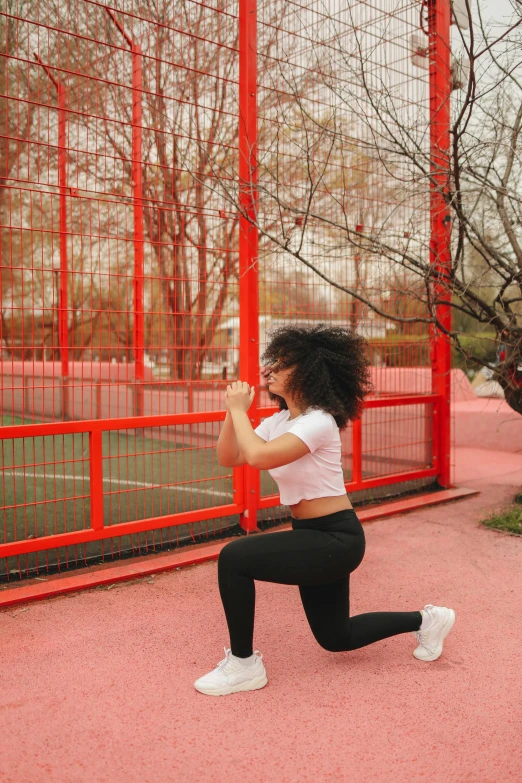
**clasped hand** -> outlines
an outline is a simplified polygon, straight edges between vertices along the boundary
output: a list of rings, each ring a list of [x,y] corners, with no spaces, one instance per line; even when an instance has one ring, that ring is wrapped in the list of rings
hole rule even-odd
[[[254,386],[250,387],[247,382],[235,381],[228,385],[225,394],[225,402],[227,410],[232,411],[238,410],[246,412],[249,408],[254,400],[255,392]]]

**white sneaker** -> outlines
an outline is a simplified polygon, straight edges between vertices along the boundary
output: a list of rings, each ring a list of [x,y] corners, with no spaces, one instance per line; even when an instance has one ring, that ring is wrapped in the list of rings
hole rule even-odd
[[[455,613],[452,609],[430,605],[425,605],[424,610],[432,621],[426,630],[414,632],[416,638],[419,646],[414,650],[413,654],[418,660],[427,661],[434,661],[438,659],[442,652],[444,640],[451,630],[455,622]]]
[[[262,662],[262,656],[258,650],[254,651],[255,661],[249,665],[245,665],[232,656],[230,649],[224,648],[225,657],[213,671],[198,679],[194,684],[196,690],[207,695],[221,696],[237,692],[248,691],[263,688],[267,683],[267,678],[265,668]]]

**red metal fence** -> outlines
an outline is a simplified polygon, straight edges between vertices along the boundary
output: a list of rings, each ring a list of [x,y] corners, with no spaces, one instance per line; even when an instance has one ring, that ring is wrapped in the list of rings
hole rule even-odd
[[[369,339],[376,392],[367,402],[364,416],[342,434],[347,490],[361,500],[436,482],[449,486],[449,350],[443,337],[416,324],[395,325],[331,284],[350,286],[378,304],[391,296],[405,312],[416,299],[407,279],[391,281],[388,266],[377,271],[360,247],[346,247],[315,213],[289,214],[284,204],[305,205],[315,170],[329,171],[314,191],[325,214],[343,200],[342,216],[358,234],[380,231],[416,237],[442,266],[445,262],[444,204],[428,192],[403,195],[399,206],[360,120],[361,111],[373,111],[355,65],[361,54],[372,79],[386,78],[401,97],[401,112],[418,114],[415,132],[425,137],[431,115],[437,171],[444,170],[447,139],[449,5],[443,0],[430,5],[430,73],[413,67],[408,37],[420,25],[418,4],[343,7],[276,2],[257,9],[255,0],[206,5],[190,0],[163,0],[154,6],[133,0],[112,7],[91,1],[8,0],[2,19],[1,67],[0,276],[0,553],[7,576],[216,534],[238,521],[245,530],[283,514],[272,480],[247,467],[231,471],[216,464],[215,445],[224,414],[223,393],[229,379],[239,377],[259,386],[259,359],[270,328],[290,321],[347,323]],[[286,242],[302,241],[316,271],[285,250]],[[253,424],[273,412],[263,390],[251,412]],[[325,130],[332,121],[342,128],[332,143]]]

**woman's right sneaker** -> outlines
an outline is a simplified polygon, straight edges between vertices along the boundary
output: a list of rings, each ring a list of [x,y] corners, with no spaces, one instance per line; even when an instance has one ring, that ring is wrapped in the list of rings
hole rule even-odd
[[[413,632],[418,642],[418,647],[414,650],[413,654],[418,660],[427,661],[434,661],[438,659],[442,652],[444,640],[451,630],[455,622],[455,613],[452,609],[430,605],[426,605],[424,609],[431,621],[429,625],[424,631]]]
[[[248,664],[243,664],[240,659],[233,656],[230,649],[224,648],[225,657],[213,671],[198,679],[194,684],[196,690],[207,695],[219,696],[233,693],[253,690],[263,688],[267,683],[267,678],[265,668],[262,662],[262,656],[258,650],[254,651],[254,661]]]

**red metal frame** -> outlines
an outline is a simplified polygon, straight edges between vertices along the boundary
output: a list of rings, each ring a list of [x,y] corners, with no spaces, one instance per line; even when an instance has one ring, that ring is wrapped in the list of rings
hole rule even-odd
[[[162,416],[145,416],[108,420],[76,421],[56,423],[8,426],[0,428],[0,443],[4,440],[85,433],[89,433],[89,458],[91,525],[88,529],[13,542],[0,545],[0,558],[51,549],[60,546],[65,546],[195,522],[238,514],[247,523],[244,528],[248,533],[255,529],[251,524],[255,516],[245,515],[245,510],[269,508],[280,504],[278,495],[265,496],[238,494],[234,503],[186,512],[130,522],[122,522],[115,526],[105,527],[103,510],[102,433],[147,428],[224,421],[225,411],[210,412],[177,414]],[[353,469],[352,480],[346,484],[347,491],[356,491],[436,476],[438,471],[435,467],[368,479],[362,479],[362,451],[360,445],[360,427],[355,423],[353,430]],[[365,410],[399,406],[432,405],[439,408],[440,400],[436,395],[405,395],[378,399],[368,399],[365,403]],[[235,488],[248,486],[247,475],[248,465],[234,469]],[[272,415],[274,408],[258,408],[257,416]]]
[[[187,450],[187,464],[191,465],[192,454],[198,447],[198,435],[206,448],[210,444],[204,427],[224,419],[224,410],[215,410],[218,404],[214,392],[197,398],[197,385],[189,375],[171,375],[166,381],[164,376],[154,378],[145,363],[145,346],[176,348],[178,344],[164,339],[167,329],[164,322],[178,316],[184,305],[180,295],[172,307],[167,307],[161,299],[161,287],[166,281],[174,287],[177,278],[184,275],[197,285],[199,281],[192,278],[187,259],[190,252],[208,254],[215,269],[219,267],[220,258],[227,257],[226,270],[237,289],[226,292],[234,304],[224,308],[220,315],[222,319],[236,317],[235,301],[239,300],[239,340],[226,338],[224,349],[239,350],[239,377],[256,386],[259,382],[260,314],[259,289],[265,281],[260,279],[258,267],[258,232],[255,226],[259,207],[258,176],[258,159],[264,152],[258,153],[258,104],[265,108],[267,90],[283,95],[286,87],[275,80],[269,88],[262,82],[268,67],[259,68],[262,95],[258,95],[258,60],[264,53],[258,52],[257,35],[261,41],[272,23],[261,19],[258,30],[256,0],[240,0],[238,19],[229,11],[219,13],[207,30],[183,30],[140,16],[138,10],[131,14],[87,3],[86,10],[103,18],[108,26],[115,25],[126,43],[115,46],[110,37],[89,37],[82,64],[83,72],[77,73],[69,64],[59,63],[52,71],[61,75],[59,79],[51,74],[50,67],[36,58],[58,90],[58,174],[60,214],[60,263],[58,305],[58,341],[61,361],[62,407],[60,411],[54,401],[54,382],[39,376],[34,367],[35,346],[36,318],[33,313],[31,333],[22,345],[34,350],[28,361],[19,361],[23,366],[21,383],[11,377],[4,410],[8,416],[21,410],[8,400],[23,396],[22,414],[35,420],[53,421],[46,424],[25,424],[0,428],[0,446],[13,450],[15,441],[53,435],[53,450],[65,435],[81,432],[89,436],[88,461],[90,486],[87,497],[77,492],[72,498],[90,509],[90,521],[82,521],[87,527],[70,532],[12,541],[0,545],[0,557],[16,556],[84,542],[101,540],[239,514],[241,527],[248,533],[257,528],[257,511],[279,505],[279,497],[275,495],[261,497],[260,473],[246,465],[233,471],[234,502],[208,508],[149,516],[144,512],[142,518],[125,521],[126,517],[111,526],[104,526],[104,486],[103,465],[108,456],[115,459],[119,467],[132,455],[132,444],[128,453],[102,454],[102,437],[104,433],[139,429],[190,425],[182,439],[182,448]],[[227,201],[190,203],[184,195],[181,186],[175,193],[173,187],[170,202],[158,190],[152,198],[148,189],[144,200],[143,167],[150,164],[152,172],[147,184],[156,176],[161,183],[161,176],[155,169],[156,161],[146,156],[152,133],[163,133],[163,128],[156,128],[150,103],[159,91],[153,66],[159,56],[157,50],[148,51],[145,41],[155,41],[160,27],[166,40],[171,36],[181,36],[183,40],[178,50],[189,53],[193,40],[198,40],[198,51],[204,60],[206,45],[211,51],[212,68],[194,69],[194,62],[178,63],[164,55],[162,62],[167,69],[186,69],[191,79],[200,78],[205,86],[196,98],[189,90],[181,97],[177,90],[181,84],[173,80],[168,98],[173,106],[176,102],[193,115],[199,108],[198,99],[207,110],[206,100],[210,105],[211,79],[231,85],[228,103],[214,105],[213,121],[222,113],[229,113],[234,131],[234,138],[209,136],[203,140],[207,145],[206,154],[210,157],[217,149],[216,160],[234,160],[226,174],[239,179],[240,207],[239,232],[222,231],[239,220]],[[393,388],[393,393],[367,399],[365,411],[374,409],[397,410],[395,418],[382,411],[382,431],[363,418],[352,423],[352,476],[346,486],[348,491],[365,490],[408,481],[438,477],[440,484],[450,486],[450,421],[449,412],[450,390],[450,361],[449,342],[443,333],[434,329],[431,333],[432,357],[432,393],[406,394],[400,380]],[[448,186],[449,114],[449,0],[430,0],[430,96],[432,168],[431,215],[431,262],[441,277],[446,274],[450,263],[448,212],[444,197]],[[100,337],[99,346],[88,340],[80,341],[78,353],[82,358],[77,362],[75,350],[78,346],[71,337],[68,321],[72,308],[69,302],[72,278],[86,295],[88,316],[99,315],[103,310],[102,302],[93,296],[93,288],[114,285],[118,303],[116,320],[123,314],[132,325],[122,342],[127,356],[134,355],[133,376],[126,377],[119,366],[115,379],[108,373],[102,376],[101,365],[93,356],[95,348],[103,349],[107,346]],[[55,110],[54,99],[47,102],[41,98],[42,114],[49,117],[40,136],[25,140],[20,132],[12,133],[16,143],[27,142],[48,156],[48,168],[53,176],[32,180],[27,171],[19,171],[11,179],[13,193],[31,193],[24,203],[20,194],[20,209],[31,210],[30,197],[55,199],[54,158],[55,133],[54,122]],[[386,447],[382,448],[378,438],[390,422],[397,430],[405,425],[401,423],[400,406],[420,406],[421,414],[417,415],[416,430],[402,451],[404,461],[395,468],[398,472],[385,474],[391,462],[382,471],[368,472],[366,479],[363,470],[364,450],[375,454],[376,459],[386,459]],[[74,265],[74,279],[68,265],[67,251],[74,252],[77,239],[101,246],[102,241],[132,248],[131,252],[124,250],[125,260],[121,267],[97,270]],[[72,194],[68,187],[83,169],[76,159],[81,155],[88,155],[90,150],[83,146],[83,135],[74,129],[79,116],[85,123],[94,117],[94,125],[84,125],[82,129],[93,127],[95,155],[88,162],[94,172],[99,164],[113,170],[104,178],[105,174],[78,199],[66,199]],[[177,218],[179,231],[174,238],[152,238],[149,221],[154,219],[154,210],[168,212],[174,223]],[[118,127],[122,137],[126,137],[130,121],[133,139],[116,154],[112,148],[104,146],[103,136],[98,135],[97,127]],[[201,307],[197,311],[188,307],[190,318],[180,320],[185,330],[187,321],[197,321],[197,327],[190,331],[189,339],[196,342],[208,313]],[[165,255],[179,253],[180,265],[161,268],[157,259],[154,263],[152,247],[164,244]],[[76,30],[69,31],[64,21],[64,29],[54,28],[46,32],[64,38],[64,53],[73,40],[79,46],[83,38],[87,41],[87,33],[77,34]],[[444,285],[433,287],[440,303],[437,308],[439,319],[445,325],[449,324],[449,309]],[[21,228],[16,224],[16,207],[10,213],[15,220],[5,228],[29,232],[29,238],[46,233],[46,225],[35,222]],[[294,183],[292,168],[295,162],[283,144],[281,158],[282,178]],[[261,417],[271,415],[275,409],[260,404],[258,395],[249,415],[255,428]],[[12,311],[18,313],[28,309],[29,298],[22,273],[19,301],[12,300]],[[224,53],[239,60],[239,79],[235,74],[236,61],[224,76],[211,70],[219,70],[219,62]],[[52,455],[44,460],[58,500],[56,465],[65,463]],[[23,270],[43,279],[48,270],[31,258]],[[205,230],[186,231],[191,219],[198,212],[208,221]],[[145,283],[151,322],[155,322],[156,335],[153,340],[145,329]],[[160,466],[153,482],[160,487],[171,486],[172,476]],[[194,127],[189,131],[181,127],[167,131],[189,144],[193,141]],[[86,107],[80,104],[76,93],[82,95],[84,88],[87,95],[90,88],[95,96],[94,102]],[[172,177],[183,170],[186,161],[170,159]],[[21,95],[8,95],[17,106],[34,100],[21,91]],[[306,297],[305,304],[296,304],[296,321],[308,314]],[[146,279],[144,270],[145,240],[152,262]],[[46,394],[51,395],[51,405],[41,405],[42,414],[38,413],[36,400],[44,398]],[[108,70],[97,70],[95,60],[99,50]],[[172,445],[168,435],[163,453],[169,455],[180,448]],[[120,295],[120,288],[126,292],[132,280],[132,313],[126,295]],[[320,106],[324,104],[320,86],[311,98]],[[0,361],[0,374],[9,375],[10,361]],[[417,448],[416,457],[408,463],[408,447],[412,444]],[[262,312],[279,317],[280,309],[265,306]],[[132,119],[119,110],[120,105],[130,109],[130,99],[132,103]],[[105,223],[91,216],[106,209]],[[24,490],[24,503],[31,508],[36,505]],[[228,23],[233,33],[229,38],[220,36]],[[308,295],[312,286],[305,280],[301,290]],[[204,472],[202,481],[221,480],[222,476],[209,477]],[[277,63],[277,48],[270,50],[278,69],[283,61]],[[129,50],[132,58],[132,78],[127,67]],[[37,295],[44,299],[47,289],[43,283]],[[83,358],[82,353],[87,348],[93,348],[90,358]],[[370,191],[368,198],[378,202],[380,195]],[[118,489],[110,495],[125,497],[125,490]],[[297,274],[291,284],[295,287],[302,286]],[[129,197],[128,181],[132,176],[132,201]],[[354,310],[354,321],[359,322],[360,308]],[[33,377],[26,373],[32,358]],[[354,261],[359,268],[363,260],[359,254]],[[239,112],[234,104],[237,89],[239,100]],[[77,421],[59,421],[76,416],[81,418]],[[288,35],[299,34],[299,30],[288,29]],[[111,176],[116,180],[121,176],[114,191]],[[313,73],[311,84],[317,84],[317,74]],[[237,23],[239,27],[239,48],[236,42]],[[73,453],[70,461],[77,462],[79,457]],[[70,14],[70,19],[82,16],[76,12]],[[205,145],[198,136],[199,151]],[[410,464],[418,466],[410,470],[402,470]],[[26,464],[36,467],[29,456]],[[105,93],[110,90],[110,98],[104,101]],[[33,295],[32,302],[35,310],[37,297]],[[433,409],[433,426],[428,418]],[[68,42],[65,37],[70,33],[74,36]],[[53,52],[42,57],[49,61]],[[213,14],[215,9],[201,5]],[[277,276],[271,281],[277,289]],[[415,384],[410,388],[419,389],[424,386]],[[193,487],[197,489],[199,480],[194,480]],[[24,474],[23,485],[30,480]],[[24,58],[22,45],[19,61]],[[48,173],[44,162],[41,171]],[[178,410],[189,411],[184,413],[170,413]],[[153,303],[154,285],[157,299]],[[88,333],[79,337],[93,338]],[[142,415],[149,410],[155,415]],[[93,284],[95,273],[100,277]],[[126,215],[120,219],[118,210]],[[130,372],[129,363],[123,370]],[[274,113],[268,119],[274,123]],[[77,329],[84,329],[83,321]],[[149,23],[153,29],[147,33]],[[125,26],[118,19],[125,19]],[[22,515],[28,510],[23,506]],[[198,133],[205,136],[200,127]]]
[[[144,391],[143,386],[144,374],[144,245],[143,202],[142,145],[142,49],[127,33],[112,10],[106,7],[105,10],[120,32],[129,46],[132,54],[132,180],[134,223],[133,241],[134,245],[133,312],[134,316],[133,331],[133,341],[135,372],[134,399],[134,413],[138,416],[144,415]]]
[[[258,255],[258,232],[255,225],[258,202],[257,179],[258,174],[257,157],[257,11],[256,0],[239,0],[239,169],[240,199],[241,212],[239,232],[240,308],[240,377],[251,385],[257,386],[259,377],[259,336]],[[260,473],[247,465],[243,471],[245,506],[239,522],[245,531],[250,532],[257,528],[256,514],[260,492]],[[253,405],[250,411],[252,427],[259,425],[259,411]]]
[[[431,234],[430,257],[437,279],[433,287],[433,294],[438,304],[436,308],[437,318],[448,332],[451,327],[450,289],[446,284],[451,268],[450,235],[451,231],[451,219],[446,197],[450,187],[449,178],[451,63],[450,36],[450,0],[428,0],[429,59],[430,65],[430,138],[431,160]],[[440,397],[437,426],[439,464],[438,469],[438,480],[442,487],[451,487],[451,420],[450,411],[451,389],[451,349],[448,334],[432,326],[431,332],[432,350],[432,390]]]
[[[362,421],[360,417],[352,423],[352,450],[353,456],[352,481],[357,485],[362,482]]]
[[[48,77],[56,88],[58,100],[58,182],[60,195],[59,206],[60,264],[58,294],[58,340],[61,363],[62,385],[62,408],[65,419],[68,415],[68,393],[67,386],[69,375],[69,331],[68,322],[69,314],[68,303],[69,273],[67,251],[67,238],[68,234],[67,219],[67,196],[69,192],[67,185],[67,113],[66,86],[52,74],[50,67],[43,63],[38,54],[34,52],[34,57],[38,63],[45,71]]]

